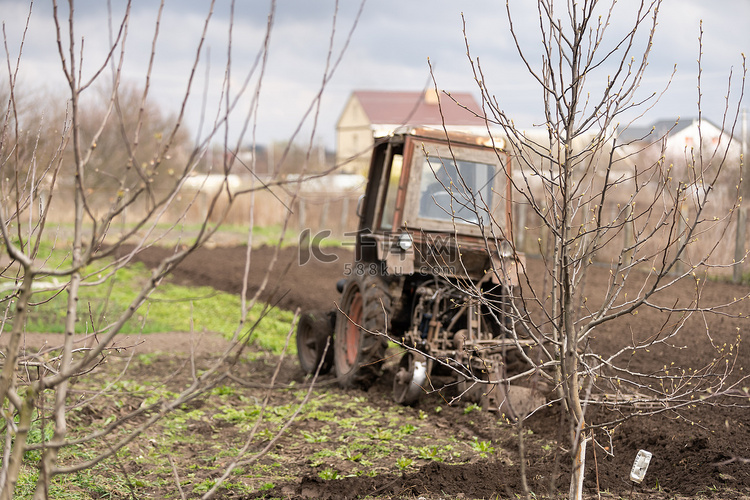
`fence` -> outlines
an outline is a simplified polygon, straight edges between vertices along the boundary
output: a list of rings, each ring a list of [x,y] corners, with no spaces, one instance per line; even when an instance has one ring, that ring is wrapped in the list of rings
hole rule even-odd
[[[687,221],[694,221],[698,216],[702,222],[695,234],[690,235],[690,242],[675,271],[680,272],[691,266],[710,265],[709,275],[719,277],[732,277],[736,255],[745,255],[750,247],[750,230],[747,226],[748,217],[739,218],[741,209],[734,206],[737,193],[726,187],[719,187],[712,195],[711,202],[705,205],[699,215],[695,205],[689,201],[682,205],[679,214],[672,214],[666,218],[666,224],[658,224],[660,218],[664,218],[665,212],[655,208],[649,217],[639,217],[633,222],[623,223],[633,209],[627,203],[629,195],[619,199],[611,199],[601,209],[602,219],[621,226],[616,230],[610,230],[605,237],[606,244],[590,257],[596,262],[611,264],[616,263],[625,249],[632,245],[638,233],[654,235],[639,250],[637,257],[652,256],[642,264],[650,269],[653,260],[672,257],[675,245],[665,245],[669,238],[684,231]],[[515,199],[513,210],[515,232],[514,236],[517,248],[529,255],[551,253],[550,234],[539,215],[520,196]],[[574,227],[591,230],[592,206],[580,206]],[[649,200],[653,200],[653,189],[643,189],[641,199],[646,200],[643,205],[636,204],[636,210],[643,208]],[[743,241],[738,241],[737,232],[741,223],[746,229],[739,234]],[[583,219],[584,213],[589,220],[588,225]],[[633,253],[625,253],[624,257],[629,258]],[[742,267],[746,270],[750,267],[746,264]],[[711,258],[703,261],[709,253]]]
[[[285,189],[276,187],[235,198],[223,223],[238,226],[270,227],[283,225],[288,217],[288,229],[292,231],[309,229],[314,233],[329,229],[333,238],[343,238],[346,233],[356,230],[358,223],[356,208],[362,190],[314,191],[301,191],[295,196]],[[694,235],[687,253],[684,258],[685,265],[698,265],[703,255],[713,252],[708,264],[725,266],[712,269],[712,275],[731,276],[733,267],[727,265],[733,263],[738,247],[743,255],[750,246],[750,229],[744,232],[744,243],[736,243],[737,219],[738,211],[733,212],[733,196],[729,193],[715,193],[711,202],[700,215],[705,222],[703,231]],[[173,224],[197,225],[207,217],[212,222],[217,222],[229,201],[225,194],[219,196],[212,208],[211,203],[213,196],[210,192],[187,191],[178,194],[168,206],[156,211],[161,222]],[[521,196],[516,196],[513,210],[516,246],[519,250],[531,255],[549,252],[550,234],[540,217]],[[635,225],[627,224],[607,236],[610,241],[592,257],[596,261],[606,263],[616,262],[622,250],[632,243],[635,232],[656,222],[639,219]],[[58,189],[54,198],[49,221],[53,223],[70,223],[73,219],[72,190]],[[145,217],[147,207],[140,200],[125,211],[115,222],[131,223]],[[623,217],[622,204],[628,198],[623,196],[623,200],[613,200],[602,208],[605,220],[616,220]],[[650,252],[655,256],[659,256],[668,232],[668,228],[656,231],[656,235],[644,248],[644,253]],[[92,193],[88,203],[95,214],[104,214],[112,200],[101,198]],[[679,217],[692,221],[696,216],[695,207],[685,204]],[[581,207],[579,213],[590,213],[589,207]],[[735,218],[726,225],[726,220],[731,214]],[[648,199],[649,193],[644,192],[644,198]],[[156,192],[157,197],[165,193]]]
[[[362,190],[314,191],[302,191],[295,195],[279,186],[235,197],[230,206],[227,194],[222,192],[217,198],[215,192],[183,190],[175,196],[169,204],[156,209],[150,220],[166,224],[196,226],[206,220],[216,224],[229,207],[223,222],[227,225],[264,227],[279,226],[287,222],[290,229],[330,230],[333,237],[341,237],[346,233],[356,230],[358,223],[356,208]],[[74,218],[73,189],[56,189],[48,219],[52,224],[71,224]],[[147,216],[150,206],[146,196],[126,208],[113,223],[128,225],[141,220]],[[107,211],[113,200],[92,192],[87,199],[87,206],[97,218],[101,218]],[[166,191],[154,190],[156,200],[168,195]],[[38,216],[39,206],[34,206],[34,217]],[[28,214],[23,217],[28,221]]]

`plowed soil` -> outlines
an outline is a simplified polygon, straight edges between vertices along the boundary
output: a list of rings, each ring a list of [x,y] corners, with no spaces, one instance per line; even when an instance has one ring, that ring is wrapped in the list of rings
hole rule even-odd
[[[593,432],[597,445],[589,448],[585,486],[588,496],[600,490],[603,498],[680,498],[684,497],[745,498],[750,497],[750,411],[747,407],[749,381],[742,382],[733,392],[746,397],[723,399],[625,420]],[[312,472],[264,494],[286,498],[353,498],[370,494],[384,498],[398,498],[422,495],[426,498],[503,498],[521,494],[518,442],[509,426],[498,426],[493,414],[468,415],[447,406],[440,427],[460,439],[478,435],[491,440],[509,459],[495,457],[477,458],[459,466],[431,461],[416,472],[385,471],[374,477],[351,477],[325,481]],[[277,249],[265,247],[252,250],[248,289],[251,295],[261,286],[271,262],[275,261],[262,298],[285,309],[330,309],[339,296],[334,286],[353,256],[349,249],[330,249],[325,252],[337,258],[328,264],[312,259],[301,267],[298,248]],[[748,313],[746,301],[717,315],[697,315],[687,323],[671,350],[661,345],[630,360],[630,368],[653,373],[668,365],[697,370],[719,357],[721,347],[747,331],[748,321],[735,316]],[[555,405],[530,417],[525,423],[535,439],[526,446],[527,475],[530,489],[538,494],[547,494],[553,477],[557,477],[556,488],[567,490],[567,440],[560,434],[561,420]],[[186,259],[173,274],[174,282],[210,286],[233,293],[240,293],[246,253],[245,247],[222,247],[200,250]],[[602,326],[591,343],[596,352],[612,353],[631,338],[648,338],[658,334],[676,318],[655,309],[642,309],[637,316],[630,315]],[[747,287],[714,282],[702,284],[701,305],[706,306],[723,303],[748,294]],[[390,408],[389,394],[393,371],[391,367],[369,392],[356,391],[356,396],[367,398],[368,404]],[[635,486],[627,477],[638,449],[645,449],[654,454],[644,484]],[[696,285],[695,280],[681,284],[652,302],[679,306],[689,304]],[[593,267],[586,283],[586,297],[601,297],[610,274],[607,268]],[[586,408],[589,423],[616,421],[626,413],[599,404]],[[728,357],[736,380],[750,370],[750,349],[742,342],[737,355]],[[153,247],[137,257],[147,264],[154,264],[169,251]],[[543,278],[541,260],[528,259],[529,275],[539,284]],[[424,398],[413,411],[430,411],[442,403],[437,396]],[[296,365],[291,365],[290,377],[299,381],[304,379]],[[543,442],[561,443],[550,451],[539,448]]]
[[[523,493],[520,465],[524,462],[529,489],[542,499],[552,492],[567,492],[569,473],[569,440],[556,404],[543,409],[524,421],[525,458],[519,454],[518,429],[489,412],[466,411],[464,404],[450,407],[436,395],[424,396],[416,407],[399,408],[389,398],[395,363],[390,359],[383,375],[369,391],[342,391],[330,374],[320,379],[320,387],[346,400],[358,399],[360,408],[371,408],[374,416],[398,412],[403,421],[424,422],[413,442],[435,436],[454,439],[455,450],[469,450],[455,460],[424,459],[402,468],[396,466],[397,455],[387,456],[348,460],[332,457],[327,465],[310,464],[310,457],[318,445],[302,439],[303,433],[320,431],[320,421],[296,421],[274,450],[286,469],[264,492],[258,488],[264,478],[247,479],[256,492],[222,490],[217,498],[291,498],[348,499],[359,498],[516,498]],[[588,447],[585,484],[586,498],[699,498],[750,499],[750,380],[733,388],[733,398],[726,397],[619,421],[632,412],[650,413],[661,408],[615,408],[600,404],[587,406],[587,423],[615,422],[605,428],[596,428],[590,433],[596,444]],[[290,310],[330,309],[338,299],[335,285],[354,256],[349,248],[324,250],[335,261],[327,263],[302,255],[302,266],[298,249],[253,248],[247,290],[251,296],[266,282],[262,299]],[[747,301],[714,315],[696,315],[686,324],[671,350],[659,345],[629,360],[629,368],[648,373],[668,369],[698,370],[723,354],[721,348],[747,331],[747,306]],[[204,360],[227,345],[220,335],[207,334],[198,342],[186,334],[169,333],[122,341],[138,344],[137,351],[157,353],[147,364],[134,361],[128,376],[167,380],[179,386],[181,369],[187,382],[188,355],[192,352]],[[169,279],[186,285],[206,285],[235,294],[242,291],[247,247],[201,248],[181,263]],[[187,422],[185,433],[210,436],[202,446],[200,440],[174,452],[175,469],[162,472],[164,487],[148,498],[176,497],[172,475],[201,479],[200,459],[225,440],[237,439],[235,428],[204,422]],[[617,351],[630,338],[655,338],[677,319],[652,307],[601,326],[591,340],[593,350],[606,354]],[[724,303],[748,294],[748,288],[710,281],[702,284],[701,306]],[[269,354],[239,365],[235,376],[258,384],[270,381],[277,360]],[[696,283],[694,279],[652,299],[653,304],[689,305]],[[630,469],[639,448],[654,454],[643,484],[635,485],[629,479]],[[583,296],[601,297],[610,274],[607,268],[593,266]],[[750,370],[750,349],[743,343],[728,357],[735,381]],[[286,359],[276,384],[305,384],[305,379],[295,360]],[[136,258],[151,267],[171,253],[168,249],[153,247],[142,252]],[[529,277],[538,284],[544,280],[541,260],[528,259]],[[249,384],[236,404],[241,407],[243,401],[263,399],[265,392]],[[471,453],[470,442],[491,442],[492,451]],[[328,465],[341,472],[337,479],[322,479],[320,473]],[[127,467],[134,477],[155,474],[133,463]],[[278,391],[278,405],[292,399],[290,392]],[[363,474],[358,461],[366,459],[372,474]],[[327,441],[346,441],[346,436],[328,434]],[[269,459],[268,467],[279,466]]]

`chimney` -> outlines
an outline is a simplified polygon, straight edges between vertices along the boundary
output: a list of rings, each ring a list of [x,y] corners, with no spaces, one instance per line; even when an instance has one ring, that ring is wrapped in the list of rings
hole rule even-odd
[[[424,94],[424,102],[429,105],[437,105],[439,101],[439,97],[437,92],[434,87],[426,90]]]

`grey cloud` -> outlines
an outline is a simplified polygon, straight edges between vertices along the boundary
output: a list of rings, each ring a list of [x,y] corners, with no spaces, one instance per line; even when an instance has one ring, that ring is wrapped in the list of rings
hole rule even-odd
[[[490,90],[514,117],[540,117],[541,93],[531,84],[508,31],[504,1],[490,0],[459,2],[453,0],[368,0],[354,35],[326,95],[319,130],[331,138],[336,119],[349,93],[356,88],[419,89],[428,81],[427,57],[432,61],[440,88],[474,91],[475,86],[465,52],[461,13],[465,15],[472,56],[480,58]],[[648,73],[643,88],[644,95],[663,89],[676,62],[680,72],[653,117],[694,114],[697,20],[704,19],[704,69],[706,102],[725,93],[725,77],[731,66],[738,67],[740,52],[750,49],[749,32],[736,20],[750,18],[750,3],[745,0],[723,0],[720,8],[699,0],[667,0],[662,4],[660,21]],[[278,0],[265,86],[269,102],[263,104],[261,141],[284,138],[294,126],[291,119],[316,91],[322,77],[335,4],[334,0]],[[154,79],[166,88],[155,90],[165,106],[176,106],[169,98],[184,91],[184,75],[188,74],[209,4],[208,0],[166,0]],[[233,76],[238,80],[253,62],[264,36],[270,0],[236,1],[233,50]],[[157,3],[150,0],[134,0],[129,38],[128,75],[142,74],[153,33]],[[49,32],[51,13],[49,2],[36,2],[34,8],[35,19],[23,59],[33,76],[55,68],[56,49],[50,50]],[[221,82],[228,34],[229,0],[217,0],[199,73],[203,79],[209,49],[212,67],[208,74],[215,89]],[[538,14],[534,3],[526,0],[510,0],[515,24],[523,46],[531,52],[533,65],[539,62]],[[79,36],[106,41],[106,2],[102,0],[79,0],[75,2]],[[340,0],[334,53],[340,51],[360,4],[359,0]],[[3,20],[17,40],[27,1],[3,0]],[[123,0],[111,0],[116,16],[122,14]],[[632,18],[631,2],[620,2],[619,6]],[[720,112],[720,102],[705,109],[710,115]],[[99,56],[93,44],[89,45],[92,64]],[[284,100],[283,89],[296,95]],[[621,28],[615,22],[612,32]]]

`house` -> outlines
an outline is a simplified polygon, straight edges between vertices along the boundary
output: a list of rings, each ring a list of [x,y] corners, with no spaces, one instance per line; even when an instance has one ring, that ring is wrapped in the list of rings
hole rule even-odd
[[[450,97],[444,93],[438,95],[433,88],[426,91],[354,91],[350,96],[341,114],[336,127],[337,146],[336,159],[337,165],[344,165],[344,171],[361,173],[366,171],[369,166],[369,152],[375,138],[384,136],[403,126],[425,126],[460,131],[479,133],[486,132],[487,127],[481,115],[481,107],[470,93],[449,93]]]
[[[664,142],[664,150],[663,155],[671,162],[687,161],[692,164],[691,155],[697,156],[701,152],[705,158],[712,156],[716,150],[721,158],[725,149],[730,148],[728,158],[739,157],[739,144],[737,140],[730,144],[732,137],[728,131],[704,118],[678,118],[661,120],[644,127],[631,126],[618,131],[618,143],[633,151],[640,150],[651,150],[652,155],[660,155],[662,142]]]

